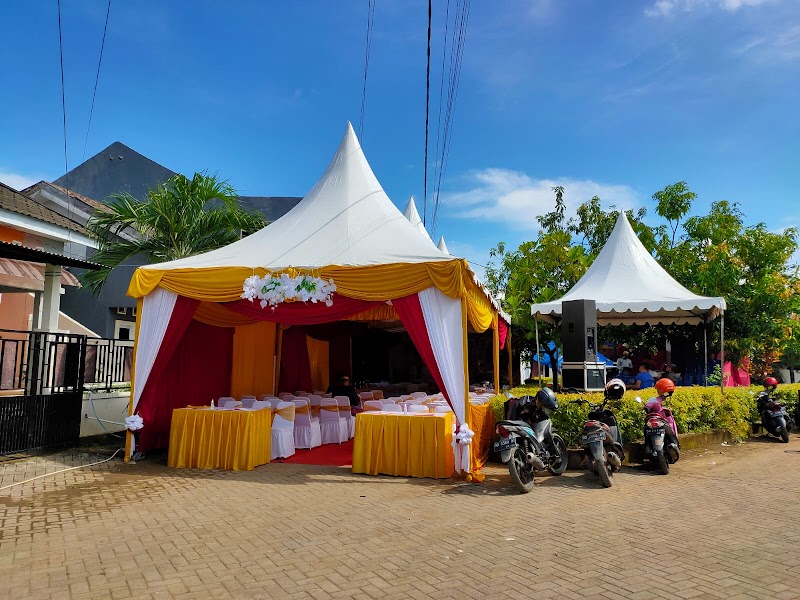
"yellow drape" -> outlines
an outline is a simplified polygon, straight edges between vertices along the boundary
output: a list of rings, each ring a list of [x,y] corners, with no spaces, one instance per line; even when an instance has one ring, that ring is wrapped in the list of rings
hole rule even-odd
[[[271,419],[271,411],[267,409],[252,411],[230,411],[186,408],[173,410],[170,434],[168,466],[180,468],[220,469],[233,470],[251,470],[256,466],[270,462]]]
[[[452,449],[452,413],[437,415],[410,415],[399,413],[370,413],[364,412],[356,415],[352,471],[356,473],[379,474],[419,477],[444,478],[451,476],[454,470],[454,457]]]
[[[483,291],[472,279],[466,278],[467,313],[470,324],[475,331],[479,333],[485,331],[492,326],[492,316],[496,311]]]
[[[470,405],[470,425],[475,434],[472,439],[471,450],[471,472],[481,468],[485,463],[488,458],[490,448],[495,429],[495,419],[490,404],[486,403],[481,405],[473,404]]]
[[[314,390],[324,390],[328,388],[329,376],[329,342],[315,339],[307,335],[307,344],[312,383]]]
[[[231,375],[231,395],[236,398],[246,395],[253,395],[257,397],[262,394],[273,394],[275,390],[274,372],[275,368],[275,340],[277,324],[271,322],[257,321],[251,324],[236,326],[233,342],[233,355]]]
[[[201,302],[192,318],[206,324],[219,327],[236,327],[261,322],[257,319],[242,315],[213,302]]]
[[[354,321],[398,321],[400,320],[393,306],[382,304],[366,311],[347,318],[347,320]]]
[[[349,297],[372,301],[385,301],[419,292],[433,285],[450,297],[457,298],[464,294],[466,281],[471,281],[466,261],[461,258],[447,261],[424,263],[400,263],[359,267],[327,266],[314,272],[326,279],[333,278],[337,287],[337,292]],[[238,300],[242,293],[242,284],[246,278],[254,274],[264,276],[267,272],[264,268],[228,267],[195,268],[166,270],[154,268],[140,267],[135,271],[128,289],[128,295],[136,298],[145,296],[158,286],[183,296],[211,302],[225,302]]]

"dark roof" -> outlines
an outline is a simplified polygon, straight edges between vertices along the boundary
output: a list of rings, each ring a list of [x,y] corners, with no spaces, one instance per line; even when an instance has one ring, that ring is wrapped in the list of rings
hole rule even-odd
[[[0,207],[9,211],[36,219],[40,221],[61,227],[85,235],[90,235],[84,226],[63,216],[51,209],[40,204],[0,182]]]
[[[82,202],[91,208],[97,210],[104,212],[110,212],[111,209],[104,204],[93,199],[82,195],[72,190],[68,190],[61,186],[46,181],[42,181],[21,192],[26,193],[35,186],[42,185],[42,186],[47,185]]]
[[[240,196],[239,199],[243,207],[248,209],[255,210],[261,213],[267,221],[271,222],[277,220],[288,212],[298,204],[303,199],[300,197],[272,197],[250,196]]]
[[[172,171],[135,151],[120,142],[116,142],[59,178],[53,183],[82,195],[105,203],[111,194],[127,192],[139,200],[145,200],[147,190],[153,188],[177,174]]]
[[[75,267],[92,270],[97,270],[104,268],[100,264],[80,259],[69,257],[62,254],[28,247],[20,244],[0,241],[0,257],[9,259],[40,263],[45,263],[70,267]]]

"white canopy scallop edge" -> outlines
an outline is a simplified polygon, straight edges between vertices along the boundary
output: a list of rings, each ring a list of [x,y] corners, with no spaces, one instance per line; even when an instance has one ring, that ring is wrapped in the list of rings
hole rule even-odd
[[[598,325],[638,324],[696,324],[710,321],[723,313],[726,307],[724,298],[699,296],[686,289],[664,270],[642,244],[627,219],[625,213],[621,212],[610,237],[587,272],[563,297],[556,301],[531,305],[531,314],[550,322],[555,322],[562,313],[562,302],[583,299],[596,301]]]

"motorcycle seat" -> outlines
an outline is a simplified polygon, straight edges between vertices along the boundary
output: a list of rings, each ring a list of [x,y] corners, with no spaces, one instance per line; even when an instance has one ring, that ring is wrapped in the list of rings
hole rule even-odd
[[[496,423],[497,426],[502,425],[511,425],[521,427],[526,427],[531,428],[530,424],[524,421],[520,420],[503,420]]]

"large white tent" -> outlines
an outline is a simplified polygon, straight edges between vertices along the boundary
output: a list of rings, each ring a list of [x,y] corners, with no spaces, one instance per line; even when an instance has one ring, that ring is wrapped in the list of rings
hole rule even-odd
[[[613,231],[603,248],[582,278],[561,298],[552,302],[532,304],[531,314],[546,321],[555,322],[562,315],[562,302],[581,299],[595,300],[597,308],[597,317],[599,325],[642,324],[697,324],[710,321],[723,314],[726,306],[724,298],[700,296],[689,291],[664,270],[642,244],[627,219],[625,213],[621,212]]]
[[[390,201],[368,164],[349,122],[342,142],[322,177],[296,208],[263,229],[228,246],[188,258],[138,268],[133,277],[127,294],[138,299],[135,373],[130,412],[144,414],[143,407],[156,415],[155,405],[171,401],[158,391],[164,365],[193,319],[224,327],[244,326],[254,321],[293,325],[326,323],[345,319],[374,320],[387,319],[387,312],[403,322],[435,380],[453,407],[459,426],[468,429],[467,325],[476,331],[495,330],[495,358],[499,355],[498,333],[508,320],[476,278],[466,261],[440,251],[429,237],[424,236]],[[336,296],[331,306],[299,302],[263,308],[242,298],[244,280],[263,275],[315,276],[336,282]],[[457,451],[457,469],[470,470],[469,448]],[[281,360],[280,352],[267,358],[267,364]],[[264,350],[262,341],[254,340],[257,348]]]

